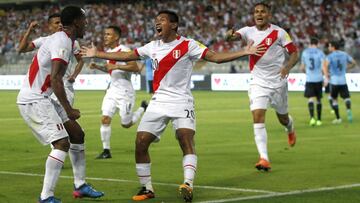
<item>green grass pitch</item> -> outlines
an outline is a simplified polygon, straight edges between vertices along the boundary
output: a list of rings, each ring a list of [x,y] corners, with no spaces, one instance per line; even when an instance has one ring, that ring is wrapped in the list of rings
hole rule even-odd
[[[246,92],[219,92],[195,91],[197,125],[196,146],[198,157],[198,169],[195,182],[194,202],[285,202],[314,202],[319,203],[360,202],[360,93],[352,93],[354,123],[350,124],[346,121],[345,106],[340,100],[340,107],[343,123],[339,125],[330,124],[334,117],[330,112],[327,100],[323,100],[323,127],[308,127],[309,118],[306,99],[298,92],[289,94],[289,110],[294,119],[298,137],[298,142],[294,148],[289,148],[284,128],[278,123],[273,110],[268,111],[266,119],[269,153],[272,165],[272,172],[266,173],[257,171],[254,167],[258,157],[253,135],[252,125]],[[106,196],[97,200],[80,199],[76,200],[72,199],[72,171],[68,157],[56,188],[56,195],[64,202],[105,202],[122,203],[132,202],[131,198],[139,189],[134,160],[134,140],[137,126],[127,129],[122,129],[117,115],[112,122],[112,135],[111,142],[113,158],[108,160],[95,160],[96,155],[102,151],[99,133],[101,104],[104,91],[78,91],[76,95],[75,107],[80,109],[82,117],[79,121],[86,132],[87,177],[89,182],[99,190],[104,191]],[[21,118],[15,103],[18,91],[1,91],[0,124],[0,203],[36,202],[41,190],[45,161],[50,147],[40,145]],[[150,150],[152,161],[152,179],[154,183],[156,198],[145,202],[154,203],[172,203],[183,202],[178,196],[177,187],[183,180],[182,165],[182,155],[170,123],[159,144],[153,144]],[[143,99],[150,99],[149,95],[141,91],[137,95],[137,107]]]

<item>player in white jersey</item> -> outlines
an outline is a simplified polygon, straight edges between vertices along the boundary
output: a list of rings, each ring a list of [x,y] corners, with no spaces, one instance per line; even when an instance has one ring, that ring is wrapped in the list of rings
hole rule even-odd
[[[95,47],[89,48],[83,47],[81,53],[85,56],[124,61],[137,60],[144,57],[150,57],[154,68],[154,78],[153,82],[154,94],[145,113],[142,118],[138,127],[136,142],[135,156],[136,160],[136,169],[142,188],[137,195],[133,196],[133,201],[140,201],[155,197],[153,187],[151,181],[151,169],[150,156],[148,150],[151,143],[159,140],[169,121],[171,121],[177,138],[183,154],[184,183],[180,185],[179,190],[183,198],[187,202],[191,202],[193,195],[193,183],[197,166],[197,157],[195,153],[195,145],[194,141],[195,129],[195,113],[193,97],[190,89],[190,85],[193,63],[199,59],[204,59],[211,62],[221,63],[231,61],[245,55],[254,54],[258,55],[264,52],[263,46],[253,47],[250,44],[245,50],[228,53],[218,53],[208,50],[208,48],[192,39],[185,38],[177,34],[179,19],[176,13],[166,10],[159,12],[155,20],[155,26],[157,34],[160,39],[151,42],[131,52],[120,52],[106,53],[97,51]]]
[[[296,138],[292,119],[288,114],[287,83],[287,77],[291,68],[295,65],[298,59],[298,52],[287,32],[283,29],[270,23],[271,16],[270,5],[263,3],[257,3],[254,7],[254,14],[255,26],[247,27],[242,28],[236,31],[232,30],[228,31],[227,37],[233,40],[240,39],[248,42],[252,41],[257,45],[264,45],[268,50],[260,56],[251,55],[249,58],[249,64],[252,75],[252,79],[249,90],[250,106],[253,117],[255,140],[260,156],[260,161],[254,166],[259,170],[269,171],[271,167],[267,151],[267,133],[265,127],[265,114],[269,105],[273,107],[276,111],[277,116],[281,124],[286,127],[288,134],[288,142],[290,146],[295,146]],[[285,56],[284,49],[291,55],[285,64]]]
[[[80,47],[79,43],[76,39],[74,43],[73,53],[67,69],[63,79],[66,93],[68,100],[72,106],[74,102],[74,90],[73,85],[77,76],[81,71],[84,64],[82,57],[79,55]],[[32,41],[29,41],[30,34],[35,30],[36,26],[38,26],[38,21],[34,21],[30,23],[29,27],[22,38],[19,44],[18,48],[18,52],[21,53],[29,52],[39,48],[46,40],[50,36],[40,37]],[[62,30],[62,25],[60,21],[60,13],[54,13],[48,17],[48,29],[51,35],[55,33]],[[54,94],[50,96],[61,106],[55,95]],[[75,66],[74,59],[75,58],[77,63]]]
[[[132,72],[139,72],[139,67],[135,61],[127,62],[123,62],[111,60],[108,60],[105,66],[98,65],[94,63],[90,64],[90,68],[94,69],[94,68],[110,74],[111,78],[110,84],[103,99],[102,108],[102,115],[100,131],[101,139],[103,146],[103,152],[96,157],[99,159],[111,158],[110,148],[111,126],[112,118],[118,109],[121,120],[121,125],[125,128],[129,128],[138,121],[147,106],[146,101],[142,101],[142,107],[139,107],[136,111],[132,112],[135,102],[135,93],[131,81]],[[121,29],[116,26],[109,26],[104,31],[104,45],[108,48],[107,52],[131,51],[128,47],[119,44],[121,33]]]
[[[68,150],[69,154],[72,163],[74,175],[75,189],[73,193],[73,197],[86,197],[97,198],[103,196],[103,193],[95,190],[85,182],[85,165],[84,142],[84,134],[80,126],[76,121],[80,116],[79,110],[73,108],[68,100],[67,100],[62,79],[64,75],[71,56],[73,53],[73,44],[75,39],[83,36],[87,22],[84,11],[80,7],[68,6],[61,12],[61,22],[64,27],[63,31],[54,33],[45,40],[35,55],[17,99],[17,102],[21,115],[36,137],[43,144],[51,144],[53,147],[46,161],[43,188],[38,202],[62,202],[54,196],[54,190]],[[58,108],[57,104],[49,98],[53,91],[63,108]],[[64,122],[59,111],[61,109],[65,111],[68,121]],[[69,135],[67,131],[71,132]]]

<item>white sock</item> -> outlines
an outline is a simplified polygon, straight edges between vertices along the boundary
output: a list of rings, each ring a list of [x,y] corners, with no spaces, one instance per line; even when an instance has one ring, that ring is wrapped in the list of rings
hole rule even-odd
[[[74,181],[75,188],[79,188],[81,185],[85,184],[85,171],[86,167],[85,160],[85,149],[84,144],[72,144],[71,142],[69,152],[69,157],[71,161],[73,171]]]
[[[147,189],[148,190],[154,191],[152,186],[151,179],[151,163],[137,163],[136,166],[136,171],[141,185]]]
[[[144,108],[143,107],[139,107],[135,112],[133,112],[132,120],[132,124],[135,124],[139,119],[143,113],[144,112]]]
[[[42,200],[46,199],[51,196],[54,196],[54,192],[56,184],[66,157],[66,152],[56,149],[52,149],[52,150],[48,156],[45,167],[45,173],[42,191],[41,194],[41,198]]]
[[[110,143],[111,131],[111,127],[110,125],[106,125],[102,124],[100,128],[101,139],[103,144],[103,149],[110,149]]]
[[[289,132],[293,132],[294,128],[293,124],[293,120],[291,116],[289,114],[288,118],[289,116],[289,121],[287,125],[285,126],[288,133]]]
[[[195,177],[197,166],[197,156],[194,154],[188,154],[183,157],[184,179],[184,183],[189,183],[189,184],[192,189],[193,185],[193,182]]]
[[[254,129],[255,141],[260,157],[269,161],[267,150],[267,134],[266,130],[265,125],[264,123],[256,123],[253,125]]]

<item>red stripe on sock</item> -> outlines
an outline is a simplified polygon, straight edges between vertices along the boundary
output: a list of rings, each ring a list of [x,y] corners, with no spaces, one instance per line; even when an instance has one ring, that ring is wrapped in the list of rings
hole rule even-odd
[[[196,171],[196,167],[194,165],[188,164],[184,166],[184,168],[189,167],[193,168],[194,170],[195,171]]]
[[[142,176],[138,175],[138,177],[151,177],[151,175],[146,175]]]
[[[63,164],[65,163],[61,160],[57,158],[50,155],[47,155],[51,158],[52,158],[57,161]]]

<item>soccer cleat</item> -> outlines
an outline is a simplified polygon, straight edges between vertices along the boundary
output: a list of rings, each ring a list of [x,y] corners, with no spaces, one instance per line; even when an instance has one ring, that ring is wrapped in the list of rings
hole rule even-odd
[[[61,203],[61,200],[56,198],[53,196],[49,197],[47,199],[43,200],[41,200],[40,196],[39,199],[38,203]]]
[[[144,109],[144,113],[145,112],[148,106],[148,104],[144,99],[141,103],[141,107],[145,108]]]
[[[309,125],[311,126],[315,126],[316,125],[316,121],[315,118],[312,117],[310,120]]]
[[[259,170],[270,171],[271,169],[270,162],[262,158],[261,157],[258,163],[256,163],[255,168],[257,168]]]
[[[349,123],[352,123],[353,119],[352,115],[352,111],[350,110],[351,109],[347,110],[347,116]]]
[[[316,122],[316,126],[321,126],[322,125],[322,121],[321,120],[317,120]]]
[[[153,191],[149,190],[146,189],[146,187],[142,187],[140,191],[136,195],[132,197],[132,200],[137,201],[141,201],[153,198],[155,198],[155,195]]]
[[[105,159],[112,158],[111,154],[109,149],[104,149],[104,151],[95,158],[98,159]]]
[[[290,147],[293,147],[296,143],[296,134],[294,129],[292,132],[288,132],[288,143]]]
[[[338,124],[342,123],[342,119],[340,117],[339,119],[335,119],[331,122],[334,124]]]
[[[193,190],[190,186],[190,184],[186,183],[179,185],[179,192],[182,197],[183,198],[185,202],[192,202],[193,196]]]
[[[105,193],[97,191],[88,184],[84,183],[86,184],[84,184],[78,188],[75,188],[74,192],[73,190],[73,197],[76,198],[81,198],[85,197],[94,198],[99,198],[105,195],[103,194]]]

